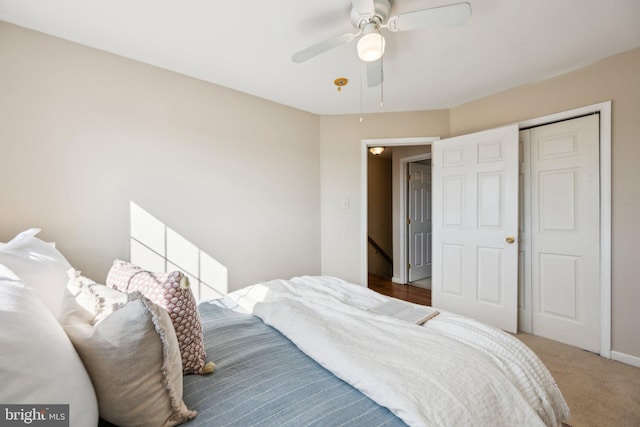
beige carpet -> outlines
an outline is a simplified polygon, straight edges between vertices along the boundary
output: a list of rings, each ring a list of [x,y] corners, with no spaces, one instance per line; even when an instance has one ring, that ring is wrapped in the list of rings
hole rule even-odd
[[[572,427],[592,426],[603,427],[611,426],[634,427],[640,426],[640,368],[603,358],[598,355],[548,339],[520,332],[517,337],[532,349],[545,364],[555,379],[567,402],[572,416],[568,422]]]

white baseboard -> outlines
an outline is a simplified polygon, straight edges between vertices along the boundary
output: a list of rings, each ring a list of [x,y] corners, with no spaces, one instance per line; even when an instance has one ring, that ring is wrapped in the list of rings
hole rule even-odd
[[[611,359],[640,368],[640,357],[635,356],[615,351],[611,351]]]
[[[391,281],[394,283],[399,284],[405,284],[399,279],[401,278],[396,277],[392,277]]]

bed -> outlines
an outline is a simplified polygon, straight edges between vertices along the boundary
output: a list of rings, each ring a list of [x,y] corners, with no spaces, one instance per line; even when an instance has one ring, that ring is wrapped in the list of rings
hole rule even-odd
[[[152,273],[121,261],[115,261],[105,286],[82,277],[56,249],[34,237],[37,231],[29,230],[0,248],[0,345],[16,351],[0,353],[0,376],[7,385],[0,392],[0,403],[25,404],[68,404],[70,426],[97,425],[112,425],[215,426],[456,426],[460,425],[521,426],[559,426],[570,417],[568,407],[549,372],[531,350],[509,334],[462,316],[443,312],[420,326],[371,310],[390,298],[331,276],[307,276],[256,284],[230,293],[222,299],[200,302],[197,307],[181,273]],[[133,288],[131,277],[147,277]],[[164,299],[157,295],[170,288],[173,293]],[[122,279],[123,271],[134,276]],[[127,287],[118,289],[118,279]],[[179,301],[176,306],[162,302]]]
[[[405,426],[403,422],[387,409],[378,405],[355,388],[339,379],[302,352],[288,339],[255,316],[238,312],[226,307],[224,301],[202,302],[199,307],[202,318],[207,355],[216,361],[216,371],[211,377],[191,375],[184,378],[184,400],[188,407],[198,411],[198,417],[183,425],[188,426],[324,426],[335,425],[364,426]]]
[[[207,425],[214,419],[222,425],[243,425],[244,417],[259,416],[246,425],[286,425],[287,419],[305,420],[291,425],[504,425],[560,425],[568,416],[568,409],[551,375],[531,350],[508,334],[467,318],[444,312],[420,326],[376,313],[370,309],[389,298],[364,288],[333,277],[307,277],[258,284],[233,292],[223,299],[200,304],[207,351],[219,364],[219,379],[209,383],[202,377],[185,378],[185,401],[201,413],[187,425]],[[241,417],[239,421],[231,417],[222,421],[216,408],[217,396],[230,396],[235,390],[216,390],[218,381],[226,382],[225,366],[228,360],[230,370],[251,363],[257,373],[240,372],[249,376],[274,371],[274,377],[289,377],[299,387],[295,375],[287,376],[287,365],[267,356],[279,352],[274,349],[264,352],[254,339],[245,340],[233,330],[248,331],[248,323],[263,330],[291,352],[307,355],[313,369],[325,368],[328,383],[351,385],[348,396],[337,400],[313,397],[314,390],[300,391],[299,396],[310,398],[310,408],[319,407],[319,414],[335,413],[335,417],[316,423],[318,415],[303,415],[305,404],[296,397],[281,398],[282,390],[270,388],[268,379],[258,383],[256,392],[242,394],[236,403],[231,396],[224,402]],[[250,355],[247,359],[235,352],[237,348],[249,349]],[[291,408],[286,401],[300,403],[301,409]],[[265,403],[263,415],[258,408],[271,397],[277,400]],[[350,409],[322,406],[339,403]],[[258,394],[259,405],[249,397]],[[229,336],[234,345],[226,346]],[[323,384],[321,391],[332,387]]]

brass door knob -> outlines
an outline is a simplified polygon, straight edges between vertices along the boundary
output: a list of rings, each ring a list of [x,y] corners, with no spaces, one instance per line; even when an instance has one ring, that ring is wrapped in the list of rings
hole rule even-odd
[[[513,236],[509,236],[506,238],[506,242],[509,244],[511,244],[515,242],[515,238]]]

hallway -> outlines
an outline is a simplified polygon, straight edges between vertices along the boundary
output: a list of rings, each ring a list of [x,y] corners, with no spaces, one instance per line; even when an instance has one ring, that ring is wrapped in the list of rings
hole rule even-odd
[[[368,288],[382,294],[410,302],[424,305],[431,306],[431,290],[409,285],[397,284],[386,278],[372,274],[368,274]]]

